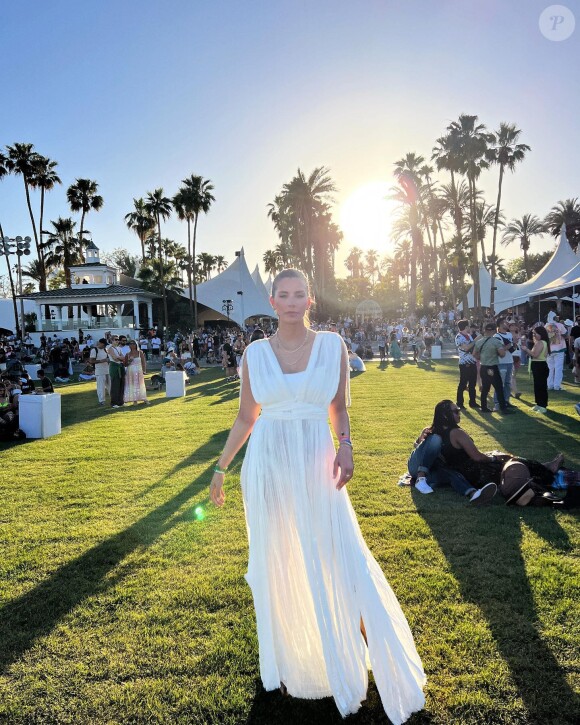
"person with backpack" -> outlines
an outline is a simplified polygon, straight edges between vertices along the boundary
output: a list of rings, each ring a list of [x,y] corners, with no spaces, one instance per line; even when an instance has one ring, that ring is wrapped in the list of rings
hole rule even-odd
[[[492,413],[491,409],[487,405],[487,397],[491,387],[493,386],[498,398],[499,408],[502,413],[512,412],[508,407],[503,390],[503,384],[499,369],[499,359],[504,357],[506,353],[504,345],[494,335],[496,331],[496,325],[492,322],[487,322],[484,327],[484,335],[475,344],[472,355],[481,362],[480,371],[482,384],[481,393],[481,413]]]

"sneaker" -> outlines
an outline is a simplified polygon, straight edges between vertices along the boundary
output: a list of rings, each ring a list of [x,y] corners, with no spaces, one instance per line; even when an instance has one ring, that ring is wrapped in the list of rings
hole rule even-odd
[[[471,408],[476,409],[480,408],[480,405],[477,403],[476,402],[472,403],[470,401],[469,406]]]
[[[418,478],[415,484],[415,487],[420,493],[425,494],[429,494],[434,492],[432,487],[428,484],[425,478]]]
[[[576,403],[574,407],[577,413],[580,415],[580,403]]]
[[[522,394],[521,392],[518,392],[514,394],[514,396],[516,399],[520,399]]]
[[[118,405],[112,405],[111,407],[116,409],[117,408],[121,407]]]
[[[105,404],[105,402],[99,402],[99,406],[104,406]]]
[[[470,498],[470,503],[477,505],[481,505],[489,502],[495,495],[497,491],[497,485],[492,482],[486,484],[480,489],[475,492]]]
[[[543,414],[546,414],[547,412],[547,408],[541,406],[537,406],[536,412]]]
[[[492,412],[496,412],[494,413],[500,412],[500,407],[497,405],[493,408]]]

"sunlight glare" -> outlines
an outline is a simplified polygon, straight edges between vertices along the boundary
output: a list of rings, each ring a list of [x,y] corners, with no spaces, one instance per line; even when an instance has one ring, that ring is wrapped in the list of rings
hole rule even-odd
[[[374,249],[380,253],[384,252],[386,246],[390,246],[390,234],[396,203],[386,198],[390,191],[391,185],[385,181],[374,181],[357,188],[346,200],[342,205],[340,213],[340,227],[344,234],[344,246],[349,247],[356,246],[365,250]]]

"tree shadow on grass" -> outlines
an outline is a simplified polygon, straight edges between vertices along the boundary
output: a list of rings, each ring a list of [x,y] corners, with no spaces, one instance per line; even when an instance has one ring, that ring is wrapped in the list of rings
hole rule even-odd
[[[107,575],[130,554],[137,549],[149,547],[161,536],[176,525],[181,519],[174,514],[192,498],[208,487],[211,477],[211,464],[193,481],[173,497],[127,528],[96,545],[77,558],[62,566],[30,591],[6,603],[0,610],[0,672],[4,673],[32,647],[38,639],[50,633],[57,624],[85,599],[108,590],[115,585],[116,579]],[[213,460],[218,444],[223,443],[224,431],[219,431],[164,476],[164,480],[184,468],[200,461]]]
[[[565,673],[541,635],[541,627],[521,550],[521,525],[525,523],[554,548],[564,551],[572,549],[569,538],[558,522],[558,514],[552,509],[490,506],[484,509],[466,509],[462,503],[436,501],[446,493],[440,493],[432,501],[413,492],[418,511],[430,528],[458,583],[465,601],[475,604],[485,617],[500,654],[510,669],[513,682],[527,711],[527,722],[534,723],[548,722],[552,725],[578,722],[579,699],[566,680]],[[449,507],[460,508],[455,517]]]

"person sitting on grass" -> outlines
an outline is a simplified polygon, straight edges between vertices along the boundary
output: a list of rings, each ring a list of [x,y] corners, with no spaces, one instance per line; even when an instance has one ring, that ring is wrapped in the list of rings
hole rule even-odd
[[[94,367],[90,364],[85,365],[84,369],[79,373],[78,378],[79,382],[92,381],[96,379]]]
[[[366,367],[362,359],[354,352],[350,349],[348,349],[348,358],[349,362],[350,370],[354,372],[366,372]]]
[[[509,454],[486,454],[479,451],[472,439],[460,426],[461,409],[450,400],[442,400],[435,406],[433,422],[430,427],[424,428],[415,442],[415,447],[408,461],[408,472],[415,481],[415,489],[424,494],[433,493],[433,488],[442,485],[449,484],[461,495],[469,497],[469,501],[478,505],[490,501],[497,491],[502,469],[507,461],[514,457]],[[549,486],[563,461],[561,453],[551,461],[544,464],[517,456],[518,461],[525,463],[532,475],[544,481]]]
[[[69,383],[70,379],[69,375],[68,368],[63,365],[56,366],[54,377],[55,382],[62,383]]]

